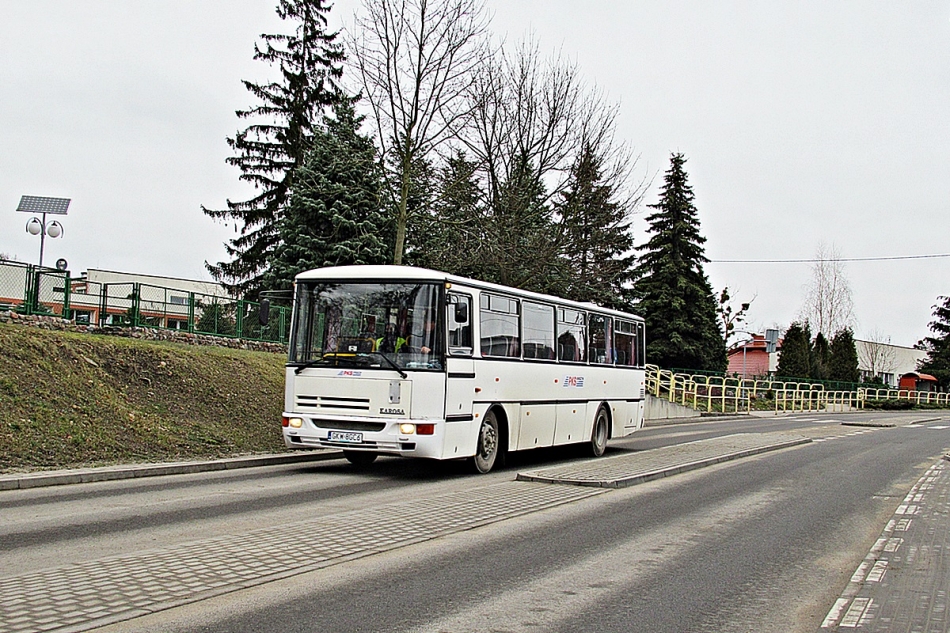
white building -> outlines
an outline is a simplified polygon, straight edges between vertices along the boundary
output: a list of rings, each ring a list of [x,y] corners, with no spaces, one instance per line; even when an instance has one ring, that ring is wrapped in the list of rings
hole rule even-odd
[[[919,364],[928,355],[924,351],[908,347],[894,345],[887,343],[860,340],[856,339],[855,343],[862,380],[869,381],[878,376],[884,383],[897,388],[900,375],[916,371]]]

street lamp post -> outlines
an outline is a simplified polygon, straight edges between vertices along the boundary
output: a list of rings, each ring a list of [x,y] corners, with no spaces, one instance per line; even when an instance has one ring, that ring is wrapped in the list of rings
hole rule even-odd
[[[34,215],[26,224],[26,231],[32,235],[40,235],[39,267],[43,268],[43,261],[45,242],[45,237],[57,238],[63,235],[63,226],[56,220],[47,221],[47,214],[60,215],[66,215],[71,199],[57,198],[23,195],[16,211],[37,214],[41,215],[42,220]]]

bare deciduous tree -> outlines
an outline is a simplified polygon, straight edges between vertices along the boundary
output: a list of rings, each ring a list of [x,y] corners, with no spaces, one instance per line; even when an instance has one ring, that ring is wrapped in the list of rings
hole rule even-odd
[[[398,265],[402,263],[409,213],[409,202],[415,170],[440,144],[452,135],[459,121],[468,116],[465,99],[477,70],[487,61],[489,51],[486,45],[487,21],[482,0],[363,0],[363,14],[357,17],[354,33],[349,42],[363,93],[368,102],[376,130],[395,216],[396,238],[393,262]]]
[[[600,161],[602,184],[619,193],[616,203],[630,213],[637,206],[646,188],[644,181],[630,187],[630,176],[637,159],[625,144],[615,143],[614,134],[618,106],[608,103],[603,93],[584,84],[576,65],[557,55],[543,57],[536,42],[530,39],[509,50],[498,51],[482,67],[468,93],[468,117],[457,120],[456,137],[476,166],[484,201],[479,207],[484,216],[478,220],[485,236],[481,256],[491,263],[502,283],[511,285],[532,284],[559,266],[560,236],[550,208],[552,202],[565,190],[572,166],[585,147]],[[542,224],[554,230],[545,233]]]
[[[530,165],[536,177],[547,185],[546,198],[550,199],[560,193],[564,178],[581,148],[587,146],[604,160],[608,178],[616,177],[625,181],[631,167],[636,161],[626,146],[614,143],[614,132],[618,106],[607,102],[602,92],[585,86],[576,65],[556,55],[544,60],[535,41],[529,40],[518,45],[513,52],[499,51],[482,67],[468,93],[470,114],[457,129],[457,133],[474,161],[482,167],[490,197],[496,199],[501,188],[525,164]]]
[[[827,337],[831,337],[841,329],[853,326],[854,321],[852,291],[838,250],[832,243],[830,247],[824,243],[820,243],[816,252],[815,261],[812,267],[812,279],[806,291],[806,297],[801,316],[810,323],[816,333],[822,333]]]
[[[727,349],[730,348],[730,340],[733,335],[737,333],[736,326],[745,322],[748,311],[758,294],[756,294],[746,302],[742,302],[736,310],[734,307],[734,299],[731,295],[728,286],[724,287],[719,296],[717,306],[717,311],[722,329],[724,339]]]
[[[858,341],[858,351],[861,362],[872,378],[881,374],[893,372],[896,367],[896,354],[894,349],[891,345],[891,337],[876,329],[867,333],[866,340]]]

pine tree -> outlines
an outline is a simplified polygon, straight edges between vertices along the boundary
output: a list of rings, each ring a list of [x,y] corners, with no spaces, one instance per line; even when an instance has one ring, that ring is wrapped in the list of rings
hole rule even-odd
[[[786,331],[783,338],[776,373],[778,377],[806,380],[812,376],[812,361],[813,355],[810,330],[808,323],[793,322]]]
[[[828,364],[828,379],[838,381],[856,383],[860,380],[860,372],[858,368],[858,356],[852,330],[848,327],[836,332],[831,342]]]
[[[681,153],[671,155],[671,165],[665,176],[660,201],[650,207],[656,211],[645,219],[650,223],[651,239],[636,249],[642,253],[634,273],[635,279],[633,292],[638,301],[636,309],[645,319],[648,333],[647,361],[667,367],[724,371],[727,363],[725,343],[717,321],[716,300],[702,266],[707,262],[703,246],[706,240],[699,232],[699,221],[684,166],[686,159]]]
[[[262,35],[263,47],[255,45],[254,59],[280,68],[281,80],[265,83],[242,82],[260,104],[235,112],[239,118],[253,121],[247,128],[226,141],[236,154],[226,160],[241,170],[240,179],[253,184],[258,193],[251,199],[240,202],[227,201],[227,209],[215,210],[201,207],[208,216],[240,223],[240,235],[224,246],[232,261],[206,265],[213,276],[235,293],[254,293],[260,288],[262,276],[280,241],[278,226],[290,197],[294,172],[302,163],[321,117],[342,98],[337,82],[342,75],[343,47],[336,41],[337,33],[328,33],[326,29],[330,4],[325,0],[278,0],[277,12],[280,18],[295,23],[294,34]]]
[[[316,131],[304,164],[294,172],[294,186],[290,202],[278,226],[280,243],[263,278],[264,287],[270,290],[289,289],[295,275],[302,271],[318,267],[357,264],[384,264],[390,261],[393,237],[392,225],[381,205],[382,178],[373,141],[358,132],[363,117],[357,117],[352,103],[345,101],[334,107],[335,116],[324,118],[325,131]]]
[[[616,188],[603,180],[601,159],[588,144],[582,150],[571,171],[567,186],[556,209],[560,219],[562,254],[568,275],[563,284],[565,297],[579,301],[588,301],[619,309],[624,308],[623,290],[632,283],[633,269],[633,239],[630,229],[631,222],[625,206],[616,200]]]
[[[950,296],[940,296],[937,301],[943,300],[942,304],[935,304],[933,314],[934,320],[928,325],[935,336],[927,337],[918,343],[917,347],[927,352],[927,358],[920,364],[919,369],[936,377],[944,390],[950,389]]]

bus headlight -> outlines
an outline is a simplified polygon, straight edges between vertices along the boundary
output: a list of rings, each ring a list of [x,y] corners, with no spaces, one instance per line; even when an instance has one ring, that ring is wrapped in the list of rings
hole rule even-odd
[[[303,420],[301,418],[294,417],[287,419],[287,426],[297,429],[301,428],[303,424]]]
[[[415,425],[410,423],[403,423],[399,425],[399,430],[400,434],[405,435],[411,435],[415,433]]]

